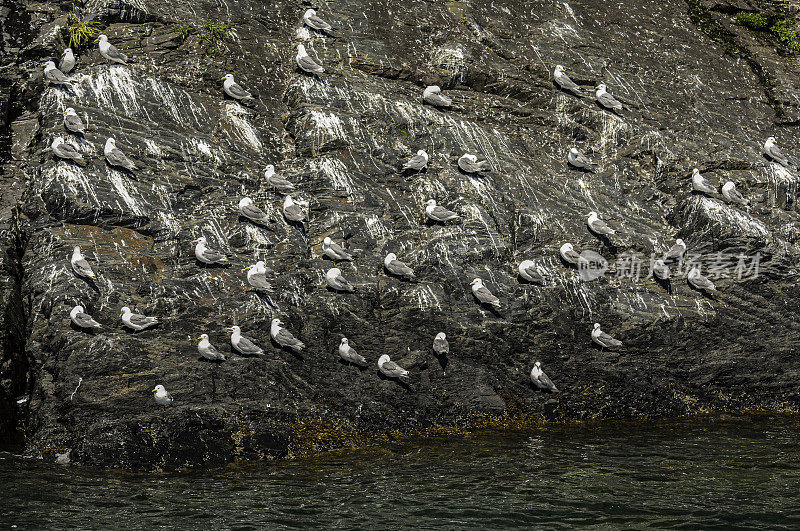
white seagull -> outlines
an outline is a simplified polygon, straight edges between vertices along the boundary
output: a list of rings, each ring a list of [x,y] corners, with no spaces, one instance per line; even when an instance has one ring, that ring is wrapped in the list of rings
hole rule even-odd
[[[298,43],[297,50],[296,62],[300,69],[308,73],[316,74],[320,74],[324,72],[324,68],[307,54],[304,45]]]
[[[687,280],[690,285],[695,288],[707,292],[716,291],[716,288],[712,281],[711,281],[706,277],[701,274],[699,268],[694,268],[687,274]]]
[[[109,43],[106,35],[102,34],[98,36],[99,50],[102,56],[108,60],[115,63],[126,64],[128,58],[125,54],[121,52],[113,45]]]
[[[297,339],[287,330],[281,326],[282,322],[278,318],[274,318],[271,322],[271,328],[270,332],[271,336],[276,343],[282,347],[289,348],[299,353],[305,347],[304,343]]]
[[[152,391],[155,400],[158,405],[167,406],[171,405],[173,402],[173,398],[171,394],[167,392],[163,385],[158,384]]]
[[[559,248],[559,253],[563,260],[568,263],[572,265],[578,265],[580,259],[580,255],[575,251],[571,243],[565,243]]]
[[[446,334],[440,331],[435,337],[433,343],[433,349],[435,354],[439,356],[446,356],[449,352],[449,344],[446,338]]]
[[[561,65],[556,65],[553,74],[554,81],[561,89],[572,93],[578,96],[584,96],[579,86],[572,81],[565,73],[565,68]]]
[[[333,241],[330,237],[326,236],[323,241],[322,247],[322,251],[324,255],[336,261],[343,260],[352,260],[352,256],[339,245]]]
[[[601,83],[596,88],[596,98],[600,105],[604,107],[613,111],[621,111],[623,108],[623,104],[616,99],[607,92],[607,88],[605,84]]]
[[[743,206],[747,206],[750,202],[750,200],[745,198],[736,188],[734,183],[732,181],[728,181],[723,185],[722,190],[722,195],[728,202],[733,203],[739,204]]]
[[[198,352],[206,359],[213,361],[222,361],[226,360],[225,356],[210,343],[208,334],[202,334],[197,338],[199,342],[197,346]]]
[[[79,276],[94,280],[96,276],[90,265],[81,252],[80,246],[74,246],[73,253],[71,257],[71,266],[74,272]]]
[[[487,161],[482,161],[478,162],[476,155],[465,153],[459,158],[457,163],[460,169],[466,173],[477,173],[489,170]]]
[[[78,304],[70,311],[70,318],[73,323],[80,328],[85,329],[100,329],[101,325],[88,314],[84,312],[84,308]]]
[[[284,200],[282,211],[286,219],[290,221],[297,222],[302,222],[305,218],[305,214],[301,206],[294,202],[291,196],[287,195]]]
[[[446,108],[451,106],[452,102],[451,98],[448,97],[441,94],[441,87],[433,85],[435,86],[427,86],[423,93],[423,102],[436,107]]]
[[[270,186],[280,191],[290,191],[294,189],[294,185],[290,182],[276,173],[274,165],[269,164],[264,171],[265,179]]]
[[[338,348],[338,351],[341,358],[349,363],[355,363],[361,365],[367,365],[367,361],[364,357],[357,353],[357,351],[349,345],[349,341],[347,338],[343,337]]]
[[[397,260],[395,253],[388,253],[384,260],[384,265],[387,271],[391,274],[399,277],[403,277],[409,279],[413,279],[415,276],[413,270],[408,265],[401,261]]]
[[[59,63],[58,68],[62,73],[67,74],[71,72],[77,62],[72,49],[68,47],[63,52]]]
[[[111,137],[107,139],[104,149],[105,158],[109,165],[125,169],[132,172],[137,169],[133,162],[120,150],[116,146],[115,138]]]
[[[786,168],[788,168],[792,165],[788,158],[785,156],[777,145],[775,137],[770,136],[766,141],[763,148],[763,152],[765,156],[774,161],[777,162]]]
[[[129,307],[126,306],[122,307],[120,316],[124,325],[136,331],[139,331],[158,324],[160,322],[154,317],[150,317],[140,314],[133,313]]]
[[[256,223],[263,224],[270,224],[270,217],[262,210],[253,204],[252,198],[244,197],[239,202],[238,207],[240,214],[244,217]]]
[[[408,376],[409,372],[396,364],[395,362],[391,361],[389,355],[384,354],[379,358],[378,363],[379,370],[388,377],[393,378],[399,378]]]
[[[326,274],[326,279],[327,285],[336,291],[353,292],[354,288],[346,278],[342,274],[341,270],[335,267],[328,270]]]
[[[250,100],[253,99],[252,95],[238,84],[234,79],[233,74],[226,74],[222,79],[224,80],[223,87],[225,93],[232,98],[238,101]]]
[[[544,271],[542,267],[535,264],[535,262],[531,260],[524,260],[518,265],[518,270],[520,277],[529,282],[542,283],[544,282]]]
[[[599,323],[595,323],[592,330],[591,335],[593,341],[602,347],[611,349],[619,347],[623,344],[621,341],[614,338],[608,334],[602,331]]]
[[[315,9],[307,9],[303,17],[304,23],[311,28],[317,30],[321,31],[328,32],[332,29],[331,25],[326,22],[317,16]]]
[[[55,138],[51,145],[51,150],[56,157],[66,160],[71,160],[84,167],[86,163],[81,153],[72,144],[64,142],[61,138]]]
[[[434,199],[430,199],[425,203],[426,205],[425,211],[428,218],[434,221],[440,222],[444,222],[458,218],[458,214],[443,207],[437,205],[436,201]]]
[[[47,61],[44,65],[44,78],[48,84],[63,85],[69,84],[70,82],[69,78],[60,70],[58,69],[53,61]]]
[[[475,278],[470,284],[472,287],[472,292],[476,299],[482,304],[486,304],[492,306],[498,310],[501,308],[500,300],[494,295],[483,285],[483,281],[479,278]]]
[[[692,190],[700,193],[712,195],[717,193],[717,189],[709,180],[702,176],[698,168],[694,168],[692,172]]]
[[[266,277],[266,267],[264,261],[259,261],[245,269],[247,272],[247,279],[249,284],[257,291],[267,291],[271,290],[271,285]]]
[[[404,171],[407,170],[420,171],[425,168],[428,162],[429,157],[425,150],[418,150],[416,155],[411,158],[404,164],[402,168]]]
[[[579,150],[573,146],[568,153],[568,160],[569,164],[576,168],[593,172],[597,170],[597,165],[595,164]]]
[[[231,334],[230,342],[233,348],[243,355],[248,356],[253,356],[263,354],[263,349],[259,347],[249,339],[241,335],[241,330],[239,326],[233,326],[227,329]]]
[[[207,264],[224,264],[228,262],[228,260],[226,256],[220,252],[214,250],[207,247],[207,240],[203,235],[192,242],[195,243],[195,255],[198,261]]]
[[[86,127],[82,120],[72,107],[68,107],[64,112],[64,125],[66,130],[75,134],[84,135]]]
[[[530,376],[532,383],[538,388],[545,391],[556,392],[560,392],[557,388],[541,368],[541,362],[536,361],[531,371]]]
[[[616,233],[616,231],[610,227],[602,220],[601,220],[596,212],[593,211],[588,214],[587,223],[588,228],[594,233],[598,235],[607,237]]]

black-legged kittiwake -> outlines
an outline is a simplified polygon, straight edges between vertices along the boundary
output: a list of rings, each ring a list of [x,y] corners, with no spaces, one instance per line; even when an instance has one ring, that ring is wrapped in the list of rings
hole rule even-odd
[[[491,306],[498,310],[501,308],[501,303],[499,298],[494,295],[483,285],[483,281],[479,278],[475,278],[470,284],[472,288],[472,292],[475,298],[482,304],[490,305]]]
[[[122,321],[125,326],[134,330],[139,331],[156,325],[159,323],[158,318],[146,316],[141,314],[133,313],[129,307],[125,306],[122,307],[120,316]]]
[[[709,180],[702,176],[698,168],[694,168],[692,172],[692,191],[699,192],[705,194],[712,195],[717,193],[717,188]]]
[[[106,35],[102,34],[98,36],[99,48],[100,54],[109,61],[115,63],[126,64],[128,57],[117,49],[114,45],[110,44]]]
[[[541,368],[541,362],[536,361],[531,371],[530,376],[532,383],[538,388],[544,391],[559,392],[557,388]]]
[[[687,280],[690,285],[696,289],[708,292],[712,291],[716,291],[715,284],[702,274],[698,268],[692,268],[687,276]]]
[[[592,172],[596,172],[598,166],[594,163],[579,150],[573,146],[568,153],[568,163],[575,168]]]
[[[79,115],[75,112],[74,108],[70,107],[64,111],[64,124],[66,131],[80,135],[84,135],[86,127]]]
[[[81,153],[72,144],[65,142],[60,138],[55,138],[51,145],[51,150],[56,157],[66,160],[71,160],[80,165],[85,166],[86,162]]]
[[[71,72],[77,62],[72,49],[69,47],[62,52],[61,58],[59,62],[58,68],[62,73],[67,74]]]
[[[273,165],[269,164],[264,171],[265,179],[269,185],[279,191],[285,192],[294,190],[294,184],[277,174]]]
[[[529,282],[540,283],[544,283],[544,271],[542,267],[537,265],[533,260],[523,260],[518,267],[519,276]]]
[[[413,270],[408,265],[401,261],[397,260],[395,253],[388,253],[384,260],[385,269],[392,275],[409,279],[413,279],[415,276]]]
[[[308,55],[303,44],[298,44],[297,49],[296,62],[300,69],[308,73],[316,74],[320,74],[324,72],[324,68],[317,62]]]
[[[239,326],[233,326],[228,329],[231,334],[230,342],[233,348],[243,355],[248,356],[254,356],[263,354],[263,349],[259,347],[252,341],[241,334],[241,330]]]
[[[402,168],[403,171],[408,170],[416,171],[420,171],[426,167],[429,159],[428,155],[425,150],[418,150],[416,154],[406,162],[404,164]]]
[[[276,343],[282,347],[291,349],[299,353],[305,347],[304,343],[296,338],[287,330],[281,326],[282,322],[278,318],[274,318],[271,322],[271,328],[270,332],[271,336]]]
[[[388,377],[393,378],[399,378],[408,376],[409,372],[398,365],[390,359],[389,355],[385,354],[379,358],[378,363],[379,370]]]
[[[331,25],[326,22],[317,16],[315,9],[307,9],[303,17],[304,23],[311,28],[317,30],[321,31],[328,32],[332,29]]]
[[[340,269],[335,267],[328,270],[326,274],[326,282],[328,286],[336,291],[353,292],[354,288],[350,282],[344,277]]]
[[[198,352],[206,359],[213,361],[223,361],[227,359],[220,351],[210,343],[208,334],[202,334],[197,338],[199,342],[197,346]]]
[[[596,212],[592,211],[587,216],[587,225],[590,230],[594,233],[600,236],[608,237],[616,233],[616,231],[610,227],[602,220],[601,220]]]
[[[173,404],[173,398],[171,394],[167,392],[163,385],[158,384],[152,391],[155,400],[158,405],[167,406]]]
[[[266,276],[266,267],[264,261],[259,261],[245,269],[247,272],[247,279],[249,284],[257,291],[267,291],[271,290],[271,285]]]
[[[70,318],[73,323],[80,328],[85,329],[98,330],[103,327],[88,314],[85,312],[83,306],[77,305],[70,311]]]
[[[253,204],[252,198],[247,197],[243,197],[238,204],[239,211],[242,216],[258,224],[270,224],[271,221],[268,215],[262,210]]]
[[[580,256],[574,249],[572,243],[565,243],[559,248],[559,253],[561,257],[566,263],[577,266],[580,260]]]
[[[660,280],[665,281],[670,279],[671,273],[669,268],[662,259],[657,259],[653,261],[652,269],[654,277]]]
[[[571,80],[565,72],[563,65],[556,65],[553,74],[554,81],[561,89],[572,93],[578,96],[583,96],[582,91],[578,85]]]
[[[679,261],[683,258],[684,254],[686,253],[687,247],[682,239],[678,238],[675,243],[663,256],[663,261],[667,263]]]
[[[80,246],[74,246],[73,253],[71,257],[71,266],[74,272],[79,276],[94,280],[96,276],[90,265],[81,252]]]
[[[441,356],[446,356],[449,352],[449,344],[446,338],[446,334],[440,331],[435,337],[433,343],[433,350],[436,355]]]
[[[738,204],[743,206],[747,206],[750,202],[750,200],[746,198],[736,189],[735,185],[732,181],[728,181],[723,185],[722,190],[722,194],[725,199],[730,203]]]
[[[361,355],[352,347],[349,345],[349,341],[347,338],[343,337],[338,348],[338,351],[341,358],[349,363],[355,363],[361,365],[367,365],[367,360]]]
[[[465,153],[459,158],[457,163],[460,169],[466,173],[476,173],[490,170],[489,169],[487,160],[478,162],[476,155]]]
[[[295,203],[291,196],[287,195],[284,200],[282,211],[285,218],[289,221],[298,222],[302,222],[305,218],[305,214],[303,210],[299,204]]]
[[[443,207],[437,205],[436,201],[433,198],[424,203],[426,204],[425,212],[428,218],[434,221],[440,222],[444,222],[458,218],[458,214]]]
[[[238,84],[234,79],[233,74],[226,74],[222,79],[224,80],[223,87],[225,93],[232,98],[238,101],[239,100],[243,101],[253,99],[252,95]]]
[[[619,347],[623,344],[621,341],[614,338],[608,334],[602,331],[599,323],[595,323],[592,330],[591,335],[593,341],[602,347],[611,349]]]
[[[68,85],[70,82],[69,78],[60,70],[58,69],[53,61],[47,61],[44,65],[44,79],[48,84],[61,85]]]
[[[322,249],[323,254],[335,261],[345,260],[347,261],[352,260],[352,255],[331,239],[330,237],[326,236],[323,240]]]
[[[605,84],[601,83],[596,88],[596,98],[599,104],[605,108],[615,111],[621,111],[624,105],[607,92],[607,88]]]
[[[106,142],[104,148],[104,152],[107,163],[113,167],[122,168],[128,171],[132,172],[138,168],[135,165],[121,150],[116,147],[116,143],[114,137],[109,137]]]
[[[228,262],[227,255],[207,247],[207,240],[203,235],[192,242],[195,243],[195,255],[198,261],[205,264],[224,264]]]
[[[796,165],[791,163],[789,159],[785,156],[777,145],[776,138],[771,136],[765,142],[763,148],[763,152],[766,157],[780,164],[786,168]]]
[[[439,108],[446,108],[452,106],[452,99],[441,94],[441,88],[438,86],[432,85],[434,86],[427,86],[423,93],[423,102]]]

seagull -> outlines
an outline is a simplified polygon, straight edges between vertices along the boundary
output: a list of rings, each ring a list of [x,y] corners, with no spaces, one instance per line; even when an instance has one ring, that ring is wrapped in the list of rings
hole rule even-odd
[[[282,323],[277,317],[271,321],[271,327],[270,334],[274,341],[282,347],[289,348],[299,353],[305,346],[304,343],[297,339],[286,329],[280,326]]]
[[[303,19],[305,24],[311,28],[317,30],[327,32],[332,30],[332,26],[317,16],[315,9],[308,9],[304,14]]]
[[[104,148],[104,152],[107,163],[112,166],[122,168],[132,172],[137,169],[133,162],[120,150],[116,146],[115,138],[111,137],[107,139]]]
[[[391,274],[400,277],[404,277],[408,279],[413,279],[415,276],[413,270],[405,263],[397,260],[395,253],[388,253],[384,260],[384,265],[387,271]]]
[[[518,265],[518,270],[520,277],[529,282],[542,283],[544,282],[544,272],[541,266],[537,266],[532,260],[524,260]]]
[[[200,340],[197,347],[200,354],[206,359],[213,361],[222,361],[226,360],[225,356],[209,343],[209,338],[207,334],[202,334],[196,339]]]
[[[342,274],[341,270],[335,267],[328,270],[326,274],[326,282],[329,287],[337,291],[351,292],[354,291],[354,287],[350,283]]]
[[[622,342],[616,339],[602,331],[599,323],[595,323],[593,329],[591,333],[592,340],[597,344],[604,348],[614,349],[621,346]]]
[[[460,169],[467,173],[475,173],[489,170],[487,161],[477,162],[477,158],[476,155],[464,153],[458,160],[458,165]]]
[[[44,77],[47,83],[52,84],[56,84],[65,85],[70,83],[69,79],[62,71],[58,69],[53,61],[47,61],[44,65]]]
[[[446,356],[449,352],[449,344],[446,338],[446,334],[440,331],[435,337],[433,343],[433,349],[435,354],[439,356]]]
[[[202,263],[207,264],[224,264],[228,262],[227,257],[221,253],[211,249],[206,246],[207,240],[203,235],[192,242],[196,243],[195,252],[196,259]]]
[[[66,74],[70,73],[76,64],[76,60],[74,55],[72,49],[68,47],[63,51],[62,56],[59,63],[58,68],[62,73]]]
[[[443,207],[437,205],[435,199],[430,199],[425,203],[426,205],[425,211],[428,218],[434,221],[443,222],[455,219],[459,217],[459,215]]]
[[[483,285],[483,281],[479,278],[475,278],[470,284],[472,287],[473,296],[482,304],[486,304],[492,306],[498,310],[501,308],[500,300],[495,296]]]
[[[559,250],[560,255],[565,262],[572,265],[578,265],[580,259],[580,255],[575,251],[571,243],[564,243]]]
[[[701,175],[699,169],[694,168],[692,172],[692,189],[693,191],[711,195],[717,193],[716,187],[707,179]]]
[[[155,400],[158,405],[168,406],[173,403],[173,398],[171,394],[167,392],[163,385],[158,384],[152,391]]]
[[[660,259],[656,259],[653,263],[652,268],[653,274],[657,279],[665,281],[669,279],[671,275],[671,271],[664,261]]]
[[[420,171],[426,167],[429,159],[428,154],[423,150],[418,150],[416,155],[414,156],[405,163],[402,168],[404,171],[409,170]]]
[[[247,279],[249,284],[257,291],[267,291],[271,290],[271,285],[266,278],[266,267],[264,261],[260,261],[244,269],[243,271],[247,270]]]
[[[587,224],[590,230],[594,233],[600,236],[607,237],[616,233],[616,231],[608,226],[605,222],[601,220],[596,212],[593,211],[588,214]]]
[[[347,338],[343,337],[338,348],[339,353],[341,358],[349,363],[354,363],[362,365],[367,365],[367,361],[364,357],[357,353],[357,351],[349,345],[349,341]]]
[[[624,105],[612,96],[606,91],[606,85],[602,83],[596,87],[596,97],[599,104],[605,108],[610,109],[613,111],[621,111]]]
[[[342,260],[352,260],[352,256],[339,245],[332,240],[331,238],[326,236],[323,240],[322,249],[323,254],[335,261]]]
[[[786,156],[785,156],[777,145],[775,137],[770,136],[766,141],[763,148],[763,152],[765,156],[787,168],[792,165]]]
[[[590,161],[581,151],[574,147],[572,147],[568,153],[568,160],[569,164],[576,168],[589,171],[591,172],[595,172],[598,166]]]
[[[682,239],[678,238],[673,246],[664,254],[663,259],[664,262],[667,263],[678,261],[682,259],[687,249],[686,245]]]
[[[446,108],[451,106],[452,102],[451,98],[448,97],[441,94],[441,87],[433,85],[435,86],[427,86],[423,93],[423,102],[438,107]]]
[[[396,364],[395,362],[391,361],[389,355],[384,354],[379,358],[378,363],[379,370],[388,377],[393,378],[399,378],[408,376],[409,372]]]
[[[553,75],[554,81],[561,89],[572,93],[577,96],[584,96],[579,86],[572,81],[565,73],[565,68],[561,65],[556,65]]]
[[[74,246],[73,253],[71,259],[71,266],[73,270],[78,276],[94,280],[96,276],[89,263],[82,254],[79,246]]]
[[[99,43],[99,48],[101,55],[109,61],[122,64],[126,64],[128,57],[117,49],[114,45],[110,44],[106,35],[100,34],[97,40]]]
[[[722,194],[725,199],[730,203],[734,203],[739,204],[743,206],[747,206],[750,202],[750,200],[743,197],[743,195],[736,189],[735,185],[732,181],[728,181],[723,185],[722,190]]]
[[[296,62],[300,69],[308,73],[316,74],[320,74],[324,72],[324,68],[310,57],[306,52],[304,45],[298,43],[297,50]]]
[[[254,344],[251,340],[241,335],[241,331],[239,326],[233,326],[227,329],[231,334],[231,344],[233,348],[243,355],[248,356],[253,356],[263,354],[263,349]]]
[[[290,191],[294,189],[294,185],[289,181],[277,174],[273,165],[267,165],[264,171],[267,182],[270,186],[280,191]]]
[[[269,224],[270,220],[269,216],[259,208],[253,205],[253,201],[248,197],[243,197],[239,202],[238,207],[241,215],[256,223],[265,224]]]
[[[85,134],[85,125],[79,116],[71,106],[64,111],[64,125],[66,130],[73,133],[81,135]]]
[[[541,368],[541,362],[536,361],[531,371],[530,376],[532,383],[538,388],[544,391],[559,392],[557,388]]]
[[[305,215],[301,207],[292,200],[291,196],[287,195],[285,198],[283,206],[283,214],[287,220],[297,222],[301,222],[305,220]]]
[[[158,324],[158,320],[154,317],[150,317],[139,314],[132,313],[129,307],[126,306],[121,308],[121,313],[120,315],[124,325],[136,331],[139,331]]]
[[[706,277],[701,274],[699,268],[694,268],[687,274],[687,280],[690,285],[696,289],[708,292],[711,291],[716,291],[715,285]]]
[[[84,308],[78,304],[70,311],[70,318],[73,323],[80,328],[85,329],[93,329],[97,330],[103,327],[88,314],[84,312]]]
[[[241,100],[249,100],[253,99],[252,95],[235,82],[233,74],[226,74],[222,79],[224,80],[223,87],[225,93],[232,98],[238,101]]]
[[[84,167],[86,163],[81,153],[71,144],[65,142],[60,138],[55,138],[51,145],[51,150],[56,157],[66,160],[71,160]]]

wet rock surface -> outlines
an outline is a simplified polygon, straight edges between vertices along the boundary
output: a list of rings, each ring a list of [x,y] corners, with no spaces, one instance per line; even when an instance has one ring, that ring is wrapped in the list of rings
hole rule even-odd
[[[131,58],[128,65],[108,65],[93,45],[81,48],[69,88],[45,86],[40,65],[64,49],[66,14],[61,7],[18,1],[4,17],[3,96],[8,108],[2,195],[4,337],[0,375],[0,431],[24,434],[26,453],[51,457],[68,450],[73,463],[138,469],[171,469],[297,455],[304,448],[323,449],[403,433],[525,419],[667,416],[746,408],[793,411],[797,408],[797,173],[763,159],[760,145],[774,135],[786,152],[797,152],[797,61],[774,43],[757,41],[720,7],[670,0],[661,3],[379,2],[344,0],[312,7],[335,27],[332,37],[301,26],[306,5],[298,2],[195,4],[89,2],[83,10],[101,22],[108,39]],[[667,286],[646,278],[651,254],[667,251],[677,237],[686,240],[690,253],[703,254],[704,274],[724,254],[729,268],[710,297],[688,287],[684,271]],[[588,283],[561,261],[557,252],[564,242],[600,253],[612,266],[602,278]],[[752,203],[750,211],[690,192],[693,166],[716,184],[731,180]],[[268,163],[295,185],[294,199],[307,202],[307,220],[301,228],[282,217],[283,194],[268,187],[262,172]],[[252,291],[241,270],[261,259],[273,272],[269,298]],[[84,168],[58,160],[46,149],[57,136],[74,143],[89,162]],[[229,257],[229,267],[202,266],[195,258],[193,240],[200,236]],[[110,135],[139,168],[133,174],[108,167],[102,149]],[[307,346],[299,355],[270,340],[270,321],[276,317]],[[234,325],[265,350],[260,357],[237,356],[225,328]],[[160,319],[157,327],[134,333],[121,327],[120,307]],[[79,244],[99,276],[93,284],[73,275],[68,258]],[[627,108],[616,116],[596,106],[592,88],[601,81]],[[293,58],[300,43],[327,68],[319,77],[300,73]],[[92,334],[71,327],[68,312],[80,303],[104,328]],[[562,392],[544,395],[530,384],[529,372],[537,359]],[[557,63],[585,90],[583,99],[555,89],[551,75]],[[477,277],[502,301],[499,312],[478,305],[469,287]],[[381,377],[375,361],[384,353],[411,374],[405,383]],[[596,174],[569,169],[565,157],[574,145],[601,166]],[[247,194],[271,219],[260,226],[240,217],[236,204]],[[365,369],[340,362],[337,348],[343,335],[370,363]],[[441,225],[426,220],[423,205],[431,198],[461,217]],[[596,211],[618,234],[608,243],[586,229],[587,212]],[[224,96],[221,78],[229,72],[255,99],[243,104]],[[596,348],[589,337],[594,322],[624,343],[616,352]],[[61,112],[72,106],[89,126],[84,139],[65,132]],[[388,275],[382,261],[389,251],[415,270],[412,281]],[[487,160],[491,171],[469,176],[458,169],[457,159],[466,152]],[[335,265],[356,288],[352,294],[328,290],[324,273]],[[195,345],[201,332],[229,359],[219,364],[202,360]],[[545,284],[520,282],[516,266],[527,258],[543,268]],[[435,83],[454,103],[444,110],[422,104],[422,90]],[[235,23],[230,36],[212,44],[202,36],[208,21]],[[355,256],[334,265],[320,249],[327,235]],[[737,279],[737,257],[759,253],[759,276]],[[422,148],[431,156],[426,171],[401,173],[402,164]],[[175,399],[171,407],[158,407],[149,391],[162,383]],[[451,346],[447,358],[435,357],[431,342],[443,330]],[[641,279],[624,273],[632,252],[643,259]],[[185,36],[175,28],[186,24],[199,28]]]

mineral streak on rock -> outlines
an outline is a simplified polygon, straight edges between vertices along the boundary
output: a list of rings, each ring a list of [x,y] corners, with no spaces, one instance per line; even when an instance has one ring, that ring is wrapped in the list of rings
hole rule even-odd
[[[798,251],[797,171],[764,160],[763,142],[774,135],[786,155],[796,154],[800,65],[730,21],[734,4],[672,0],[618,4],[588,0],[552,3],[475,0],[467,2],[340,0],[319,11],[336,30],[334,37],[304,27],[299,3],[244,0],[222,3],[131,2],[86,4],[111,42],[128,57],[127,65],[108,63],[93,44],[73,49],[78,60],[67,87],[44,84],[42,66],[69,45],[63,4],[14,0],[0,14],[3,30],[0,93],[3,178],[0,182],[0,301],[3,311],[0,351],[0,439],[22,441],[28,455],[68,453],[73,464],[139,469],[171,469],[292,456],[319,434],[320,449],[366,442],[366,434],[408,433],[435,427],[530,425],[531,419],[671,416],[731,408],[794,411],[798,408]],[[621,275],[623,256],[659,257],[679,237],[693,254],[733,256],[727,278],[715,278],[713,299],[690,287],[672,263],[672,291],[649,279]],[[564,242],[602,255],[611,265],[604,277],[587,283],[557,255]],[[750,210],[690,192],[694,166],[715,182],[734,181],[751,201]],[[69,136],[87,166],[57,160],[46,148],[65,133],[62,113],[70,106],[88,123],[84,137]],[[328,290],[323,276],[333,265],[318,249],[327,235],[354,255],[338,265],[357,290],[344,296]],[[282,216],[284,194],[264,182],[263,169],[270,163],[294,185],[293,198],[304,203],[305,223],[299,227]],[[179,35],[176,26],[204,27],[208,19],[236,24],[215,48],[199,34]],[[625,237],[608,247],[586,229],[586,212],[598,212]],[[106,166],[102,149],[112,136],[140,169],[132,174]],[[191,241],[201,235],[231,262],[229,267],[200,267]],[[128,333],[119,324],[122,305],[159,319],[158,328]],[[265,351],[261,356],[236,356],[225,328],[236,324]],[[68,257],[76,244],[100,267],[92,283],[72,274]],[[591,146],[596,174],[570,171],[563,155],[573,146]],[[502,315],[475,303],[469,281],[481,277],[502,300]],[[250,288],[242,269],[262,259],[271,272],[269,295]],[[562,392],[556,398],[537,392],[528,378],[537,359]],[[280,348],[269,337],[273,317],[307,346],[300,352]],[[104,328],[90,335],[70,327],[69,311],[80,303]],[[593,348],[589,332],[598,321],[624,343],[617,352]],[[384,274],[382,260],[391,251],[414,267],[414,282]],[[195,337],[203,330],[229,361],[214,364],[198,358]],[[626,107],[618,116],[596,105],[591,88],[602,82]],[[263,226],[240,219],[237,202],[247,195],[273,220]],[[340,338],[348,337],[369,362],[363,371],[338,360]],[[378,376],[377,359],[384,353],[411,374],[407,384]],[[294,59],[298,43],[326,67],[318,77],[299,73]],[[225,96],[220,79],[231,72],[254,97],[245,105]],[[551,75],[559,63],[585,91],[584,99],[558,89]],[[468,152],[490,161],[492,171],[472,175],[459,171],[456,160]],[[446,224],[426,222],[425,203],[429,198],[460,215]],[[518,282],[517,265],[531,259],[544,270],[545,284]],[[737,280],[735,256],[760,257],[758,278]],[[454,100],[451,109],[424,105],[420,94],[434,84]],[[445,370],[429,346],[437,332],[445,332],[451,347]],[[399,173],[403,163],[421,148],[431,157],[424,172]],[[150,391],[161,384],[177,399],[169,408],[157,405]]]

